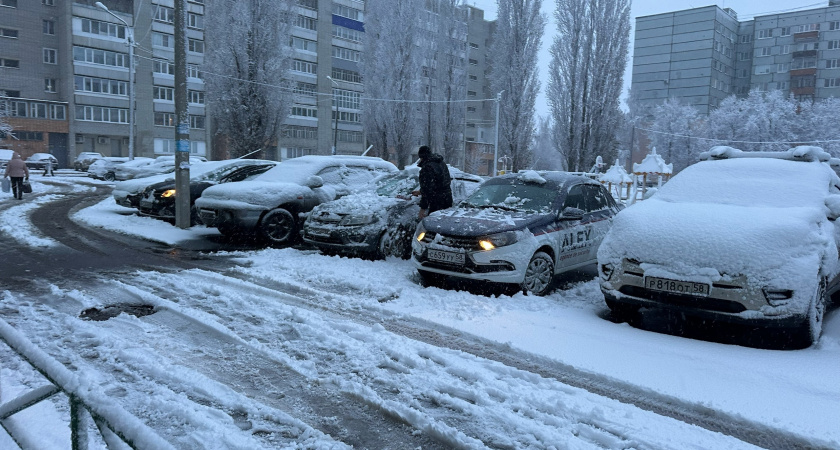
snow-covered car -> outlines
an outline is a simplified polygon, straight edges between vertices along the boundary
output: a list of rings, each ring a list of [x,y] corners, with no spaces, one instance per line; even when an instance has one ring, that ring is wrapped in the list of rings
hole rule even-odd
[[[277,161],[246,159],[229,160],[198,163],[191,166],[190,175],[190,197],[191,225],[200,224],[200,219],[195,204],[195,200],[200,197],[204,190],[211,186],[224,183],[244,181],[253,178],[277,165]],[[174,177],[167,180],[150,184],[141,192],[138,208],[140,214],[166,220],[175,220],[175,213],[177,194]]]
[[[103,157],[105,158],[94,161],[88,168],[88,176],[97,179],[108,181],[114,181],[115,177],[114,170],[117,165],[129,161],[129,157]],[[139,157],[134,160],[141,159],[148,160],[152,158],[141,158]]]
[[[80,152],[74,161],[74,169],[77,171],[87,171],[89,166],[95,161],[103,158],[103,155],[97,152]]]
[[[419,198],[410,194],[419,189],[419,166],[410,166],[400,172],[384,176],[377,181],[373,189],[346,196],[315,207],[304,224],[302,234],[304,241],[326,252],[370,256],[381,258],[393,255],[407,259],[410,255],[411,239],[418,222]],[[481,177],[463,172],[450,166],[451,185],[454,203],[461,201],[474,191],[484,181]]]
[[[150,176],[171,173],[175,171],[175,155],[166,155],[157,157],[151,160],[131,161],[115,166],[114,171],[115,180],[122,181],[138,178],[142,178]],[[193,164],[207,161],[203,157],[189,156],[189,164]]]
[[[15,152],[14,150],[6,149],[0,149],[0,169],[5,169],[5,167],[11,159],[12,159]]]
[[[715,147],[701,156],[703,160],[681,171],[649,199],[629,207],[617,216],[598,253],[600,284],[607,305],[617,317],[630,317],[643,307],[672,308],[694,316],[796,330],[795,340],[808,344],[819,338],[828,295],[837,289],[839,229],[835,220],[840,214],[840,180],[828,164],[829,154],[816,147],[797,147],[784,152],[744,152],[728,147]]]
[[[58,169],[58,159],[54,156],[48,153],[35,153],[26,159],[25,163],[30,170],[44,170],[48,162],[51,162],[53,169]]]
[[[205,190],[196,202],[202,222],[209,227],[216,227],[222,234],[229,235],[236,233],[258,236],[277,246],[289,245],[299,237],[300,227],[306,216],[315,206],[361,189],[383,174],[397,172],[396,166],[379,158],[356,156],[329,156],[309,155],[287,160],[252,180],[213,186]]]
[[[610,225],[610,219],[622,209],[600,183],[585,177],[564,172],[524,171],[488,179],[471,195],[454,208],[434,213],[419,223],[412,241],[412,259],[423,285],[437,284],[443,276],[518,285],[525,291],[538,295],[546,295],[553,288],[555,277],[562,273],[594,264],[598,247]]]

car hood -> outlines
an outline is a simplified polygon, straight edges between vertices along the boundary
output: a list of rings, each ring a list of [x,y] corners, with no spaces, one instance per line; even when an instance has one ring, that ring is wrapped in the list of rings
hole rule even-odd
[[[615,216],[613,223],[598,251],[598,262],[617,264],[624,258],[640,261],[646,274],[675,279],[710,283],[730,276],[745,275],[756,285],[779,285],[790,288],[813,282],[820,270],[824,276],[833,276],[838,271],[837,230],[833,222],[828,221],[824,211],[813,207],[748,207],[737,205],[669,202],[652,198],[627,208]]]
[[[125,192],[129,194],[137,194],[142,192],[151,185],[169,181],[174,181],[174,174],[163,174],[143,178],[120,181],[115,184],[114,191],[118,191]]]
[[[424,219],[423,224],[426,230],[450,236],[477,237],[503,232],[521,230],[550,222],[554,217],[550,214],[540,214],[531,212],[515,211],[507,211],[490,208],[481,209],[475,208],[459,208],[437,212]]]
[[[312,189],[308,187],[293,183],[252,180],[233,183],[226,183],[207,188],[196,202],[199,207],[205,207],[229,205],[234,205],[256,207],[263,209],[270,209],[288,202],[296,202],[303,198],[315,196],[320,203],[336,198],[335,190],[328,186]]]
[[[396,198],[380,196],[372,192],[361,193],[348,195],[332,201],[319,205],[312,213],[335,215],[368,214],[376,214],[380,216],[386,216],[389,209],[401,204],[407,203],[409,201]]]

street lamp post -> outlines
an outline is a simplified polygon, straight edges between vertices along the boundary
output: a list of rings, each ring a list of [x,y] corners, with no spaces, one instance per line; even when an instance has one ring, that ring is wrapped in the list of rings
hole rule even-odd
[[[335,104],[336,108],[335,115],[334,136],[334,140],[331,153],[336,156],[337,140],[338,127],[339,109],[339,105],[337,95],[334,89],[333,96],[333,100]],[[330,76],[325,77],[330,80],[334,87],[337,88],[338,86],[335,80],[333,80]]]
[[[95,5],[102,9],[125,25],[127,29],[126,33],[129,50],[129,84],[128,88],[129,94],[129,148],[128,150],[129,160],[134,160],[134,154],[135,100],[134,86],[135,82],[134,36],[134,31],[132,26],[111,11],[101,2],[96,2]]]

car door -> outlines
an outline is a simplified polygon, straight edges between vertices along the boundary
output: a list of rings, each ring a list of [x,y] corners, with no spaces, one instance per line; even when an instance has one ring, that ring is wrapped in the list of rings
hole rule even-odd
[[[597,257],[597,251],[611,225],[612,219],[615,213],[614,203],[609,194],[602,185],[583,185],[587,206],[588,213],[585,217],[586,225],[590,231],[590,243],[588,259],[594,261]]]
[[[586,199],[587,195],[582,184],[577,184],[570,187],[566,195],[560,212],[567,208],[576,208],[585,212],[582,219],[560,219],[560,230],[557,234],[557,241],[558,254],[555,272],[559,273],[585,264],[589,259],[592,234],[592,226],[588,223],[588,208]]]

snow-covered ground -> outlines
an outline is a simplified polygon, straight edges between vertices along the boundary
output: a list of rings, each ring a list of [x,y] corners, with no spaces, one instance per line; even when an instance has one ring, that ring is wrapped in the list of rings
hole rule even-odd
[[[253,423],[270,422],[298,430],[279,447],[342,447],[329,436],[308,427],[305,422],[218,384],[172,359],[159,360],[159,355],[194,351],[188,343],[179,349],[163,348],[179,345],[154,332],[154,319],[122,315],[101,325],[75,319],[80,310],[105,304],[108,289],[129,293],[172,316],[189,317],[215,337],[245,347],[248,352],[287,366],[308,380],[318,379],[404,420],[420,432],[464,448],[484,448],[482,442],[517,448],[751,448],[743,442],[491,361],[456,351],[415,341],[390,332],[375,321],[393,316],[421,319],[571,367],[594,378],[634,386],[651,397],[695,410],[708,408],[727,418],[793,434],[817,447],[840,448],[840,309],[828,313],[820,343],[805,350],[775,351],[720,344],[646,331],[603,319],[606,308],[595,279],[574,284],[545,297],[517,295],[496,297],[419,286],[411,263],[401,260],[373,261],[325,256],[309,250],[269,249],[224,254],[237,264],[226,274],[194,270],[165,274],[139,271],[126,279],[85,290],[51,286],[52,303],[42,304],[20,292],[0,291],[0,317],[17,325],[32,342],[52,353],[80,345],[57,337],[77,335],[91,355],[67,355],[64,363],[77,367],[91,397],[100,400],[125,391],[111,375],[81,369],[96,366],[92,359],[117,360],[129,371],[153,374],[166,385],[131,385],[148,396],[147,405],[163,411],[161,419],[189,421],[195,433],[190,439],[171,437],[183,447],[271,448],[280,444],[255,433],[230,434],[243,428],[228,417],[220,419],[208,405],[187,410],[182,397],[208,396],[228,409],[245,410]],[[172,245],[216,233],[201,226],[182,231],[165,222],[134,216],[108,199],[73,216],[79,222]],[[17,204],[10,194],[0,194],[0,232],[34,248],[55,245],[25,219],[35,207],[45,207],[65,189],[82,189],[72,177],[50,179],[67,187],[46,186],[33,176],[33,189],[51,194]],[[374,324],[365,324],[272,298],[258,286],[273,283],[304,292],[332,293],[323,299],[325,310],[364,313]],[[37,422],[38,448],[65,448],[68,434],[48,425],[68,415],[38,406],[13,418],[21,423]],[[38,378],[20,362],[5,363],[8,352],[1,348],[4,363],[0,373],[0,404]],[[472,427],[458,428],[423,403],[431,400],[471,417]],[[314,364],[321,352],[344,356],[339,363]],[[164,292],[179,292],[177,303]],[[97,386],[108,386],[115,391],[98,392]]]

